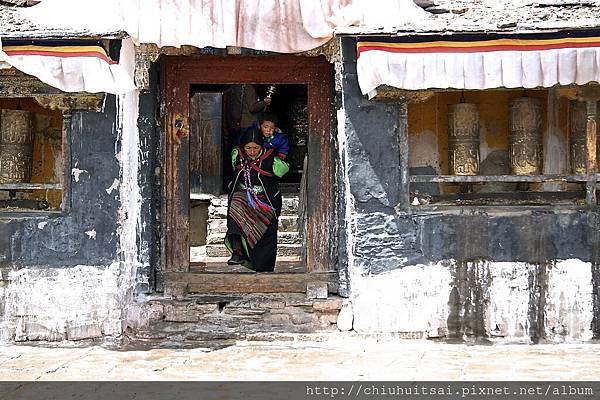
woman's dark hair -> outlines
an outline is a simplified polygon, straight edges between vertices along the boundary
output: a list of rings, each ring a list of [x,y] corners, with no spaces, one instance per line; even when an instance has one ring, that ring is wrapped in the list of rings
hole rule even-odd
[[[247,144],[252,142],[262,146],[264,145],[264,139],[262,134],[259,129],[255,128],[256,127],[252,127],[245,131],[244,133],[240,139],[240,144],[242,147]]]
[[[267,121],[273,122],[276,126],[278,124],[278,120],[277,116],[273,113],[269,111],[264,111],[266,112],[261,113],[258,118],[259,124],[262,124],[262,122]]]

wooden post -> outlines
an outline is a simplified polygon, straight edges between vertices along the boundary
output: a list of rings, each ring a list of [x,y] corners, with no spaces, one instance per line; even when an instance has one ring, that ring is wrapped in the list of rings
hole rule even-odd
[[[596,195],[597,177],[596,172],[597,172],[596,151],[596,127],[597,105],[596,100],[587,100],[586,103],[587,113],[586,136],[586,172],[588,177],[586,187],[586,204],[590,206],[594,206],[597,204]]]
[[[400,102],[398,113],[398,133],[399,153],[400,183],[401,187],[398,208],[403,211],[409,210],[410,202],[410,187],[409,164],[409,150],[408,127],[408,102]]]
[[[71,147],[71,139],[72,129],[71,125],[72,119],[72,111],[67,111],[63,112],[62,135],[62,144],[61,142],[63,157],[63,173],[60,177],[60,182],[62,185],[62,208],[63,212],[69,212],[71,209],[71,178],[72,170]]]

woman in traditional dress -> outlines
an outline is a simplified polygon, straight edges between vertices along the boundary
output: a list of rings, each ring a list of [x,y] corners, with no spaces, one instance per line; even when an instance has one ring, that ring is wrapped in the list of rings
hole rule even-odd
[[[277,157],[273,149],[265,149],[263,136],[258,129],[253,128],[244,133],[238,146],[232,151],[232,160],[234,171],[234,178],[230,186],[230,193],[228,201],[227,230],[225,244],[232,254],[227,264],[241,264],[257,272],[272,272],[275,266],[277,247],[277,240],[278,218],[281,211],[282,201],[279,186],[279,178],[289,171],[289,165]]]

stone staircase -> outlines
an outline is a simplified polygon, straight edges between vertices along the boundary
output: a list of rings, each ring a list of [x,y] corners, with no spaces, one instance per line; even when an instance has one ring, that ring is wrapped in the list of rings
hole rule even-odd
[[[298,205],[299,199],[297,194],[283,194],[282,208],[282,212],[279,218],[278,241],[278,257],[287,257],[289,258],[300,257],[302,246],[298,230]],[[224,240],[227,229],[226,214],[227,216],[227,195],[212,198],[208,211],[207,243],[206,248],[206,260],[210,261],[211,258],[227,257],[230,255],[224,244]]]

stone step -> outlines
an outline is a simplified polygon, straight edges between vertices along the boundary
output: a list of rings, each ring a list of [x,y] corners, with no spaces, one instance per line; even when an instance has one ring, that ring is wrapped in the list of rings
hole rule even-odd
[[[278,244],[300,244],[300,238],[298,232],[278,232]],[[212,233],[207,236],[207,245],[218,244],[222,244],[224,240],[225,236],[225,231],[220,233]]]
[[[277,250],[277,257],[292,257],[299,256],[301,252],[302,246],[301,244],[279,244]],[[209,257],[228,257],[230,254],[224,244],[211,244],[206,246],[206,255]]]
[[[227,198],[218,198],[218,199],[211,201],[208,211],[209,215],[209,220],[211,219],[226,218],[227,214]],[[281,214],[284,215],[297,215],[297,213],[299,200],[298,196],[290,197],[285,196],[282,200],[282,207]]]
[[[283,215],[279,217],[279,232],[293,232],[298,230],[297,225],[298,217],[295,215]],[[227,223],[226,218],[222,218],[216,219],[209,220],[207,230],[208,235],[220,234],[224,234],[227,230]]]

